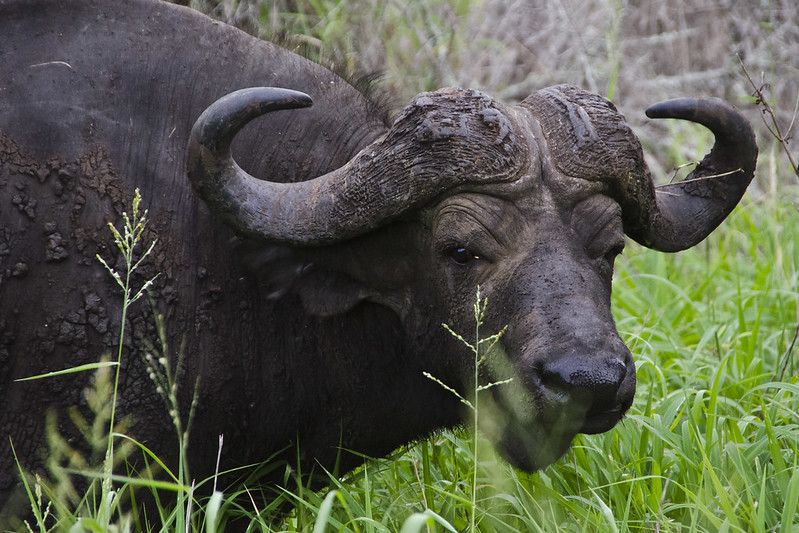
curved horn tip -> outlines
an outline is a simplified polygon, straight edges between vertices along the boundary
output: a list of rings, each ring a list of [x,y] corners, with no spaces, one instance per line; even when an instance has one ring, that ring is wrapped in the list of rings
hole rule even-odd
[[[287,108],[301,108],[313,106],[313,100],[309,95],[303,92],[294,90],[277,88],[262,88],[271,91],[271,100],[274,101],[278,100],[284,102]]]
[[[713,130],[716,124],[722,124],[731,122],[742,122],[748,125],[748,121],[741,116],[739,111],[730,104],[719,98],[696,98],[682,97],[654,104],[645,110],[646,116],[653,119],[661,119],[665,118],[682,119],[702,124]]]
[[[646,109],[645,113],[647,117],[655,119],[662,118],[683,118],[686,114],[694,111],[699,107],[700,101],[693,98],[684,97],[680,98],[672,99],[654,104]]]
[[[310,96],[302,92],[288,89],[269,87],[253,87],[235,91],[220,98],[206,109],[203,115],[229,120],[246,122],[258,116],[275,111],[309,107],[314,103]]]
[[[247,220],[247,216],[238,216],[238,211],[245,211],[243,205],[252,192],[252,183],[260,182],[236,165],[230,152],[230,147],[236,134],[250,121],[269,112],[309,107],[313,102],[308,94],[288,89],[265,87],[251,87],[230,93],[213,102],[197,119],[190,133],[186,153],[187,174],[190,181],[201,197],[215,212],[232,226],[243,233],[258,234],[251,221]]]
[[[717,98],[700,99],[688,98],[680,98],[652,105],[646,112],[648,117],[681,119],[700,124],[710,129],[716,139],[713,148],[683,181],[659,187],[655,190],[655,200],[646,195],[644,199],[653,209],[641,226],[632,229],[631,236],[646,246],[665,252],[679,251],[695,245],[703,239],[725,219],[739,201],[753,178],[757,155],[757,147],[754,133],[747,119],[731,105]]]
[[[712,131],[716,137],[717,143],[734,145],[734,152],[740,152],[738,156],[748,159],[756,159],[757,149],[754,133],[749,122],[734,106],[719,98],[679,98],[655,104],[645,111],[647,116],[654,119],[668,118],[685,120],[703,125]]]
[[[189,153],[191,154],[197,145],[202,145],[221,153],[228,149],[238,131],[252,120],[270,112],[309,107],[314,103],[309,95],[294,90],[270,87],[253,87],[235,91],[220,98],[207,107],[196,121],[192,129],[189,141]]]
[[[223,97],[219,100],[233,99],[238,100],[252,100],[273,105],[275,109],[284,108],[288,109],[293,108],[308,107],[313,104],[311,97],[306,93],[290,89],[275,87],[251,87],[234,91]]]

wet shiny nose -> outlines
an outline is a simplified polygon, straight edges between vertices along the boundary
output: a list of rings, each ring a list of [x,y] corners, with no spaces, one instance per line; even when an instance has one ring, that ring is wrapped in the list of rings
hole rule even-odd
[[[597,433],[609,430],[617,423],[632,403],[635,390],[635,371],[631,355],[624,349],[626,353],[602,356],[594,355],[573,355],[561,357],[546,363],[539,369],[541,382],[546,389],[567,395],[569,403],[580,405],[585,413],[585,419],[580,430],[583,433]]]

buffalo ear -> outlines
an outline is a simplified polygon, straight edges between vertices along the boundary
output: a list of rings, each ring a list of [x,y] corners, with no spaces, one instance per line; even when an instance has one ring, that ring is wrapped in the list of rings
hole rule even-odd
[[[354,280],[345,274],[336,272],[312,269],[304,275],[296,288],[307,313],[318,316],[327,317],[347,312],[369,297],[371,293],[362,283]]]
[[[299,296],[307,313],[313,315],[325,317],[332,316],[349,311],[359,303],[370,296],[371,292],[365,286],[343,273],[319,268],[295,248],[272,245],[266,245],[261,242],[245,240],[237,243],[237,251],[244,266],[256,276],[264,299],[277,300],[291,292]]]
[[[310,266],[305,260],[291,248],[273,245],[266,245],[257,241],[244,240],[235,243],[235,249],[242,263],[248,271],[256,276],[261,293],[267,300],[276,300],[287,294]]]

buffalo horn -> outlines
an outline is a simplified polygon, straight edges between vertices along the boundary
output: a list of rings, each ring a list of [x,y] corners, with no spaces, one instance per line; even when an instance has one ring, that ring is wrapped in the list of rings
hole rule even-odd
[[[235,91],[221,98],[208,107],[197,120],[192,130],[187,149],[187,171],[190,181],[212,211],[240,234],[279,243],[306,246],[330,244],[359,234],[365,225],[363,210],[353,209],[353,202],[348,197],[363,193],[363,158],[356,158],[343,167],[311,180],[294,183],[281,183],[257,179],[246,172],[233,159],[230,148],[236,134],[248,123],[258,117],[271,112],[312,106],[311,97],[301,92],[279,88],[257,87]]]
[[[257,117],[270,112],[307,107],[312,105],[311,97],[303,93],[286,89],[258,87],[240,90],[222,97],[204,111],[193,127],[187,148],[187,173],[194,187],[213,212],[239,232],[251,236],[277,234],[288,229],[282,222],[289,216],[293,206],[292,186],[259,180],[250,175],[238,166],[231,154],[231,144],[236,134],[249,122]],[[263,198],[272,199],[272,204],[265,208]]]
[[[354,237],[388,221],[452,188],[469,183],[515,181],[528,156],[526,145],[516,142],[512,124],[493,100],[479,92],[454,89],[422,94],[410,104],[385,137],[366,147],[345,165],[322,176],[295,183],[280,183],[256,179],[238,166],[231,156],[230,146],[236,133],[250,121],[268,112],[310,106],[311,98],[303,93],[278,88],[250,88],[232,93],[215,102],[199,117],[192,130],[187,149],[187,170],[190,181],[213,212],[241,234],[295,246],[313,246],[331,244]],[[454,163],[442,166],[442,160]]]
[[[739,201],[753,178],[757,154],[754,134],[747,120],[731,106],[719,99],[703,99],[681,98],[656,104],[645,111],[649,118],[678,118],[702,124],[715,135],[715,146],[683,181],[654,188],[645,166],[644,175],[633,181],[635,190],[626,191],[627,200],[636,205],[630,209],[638,214],[633,218],[625,216],[625,230],[628,235],[645,246],[665,252],[673,252],[692,247],[703,239],[725,219]]]

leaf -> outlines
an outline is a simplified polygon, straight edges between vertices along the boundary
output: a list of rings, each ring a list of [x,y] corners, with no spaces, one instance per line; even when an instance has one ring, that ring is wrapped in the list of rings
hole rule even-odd
[[[223,493],[219,491],[214,491],[205,508],[205,521],[206,531],[209,533],[215,533],[218,520],[219,513],[221,506]]]
[[[454,533],[457,533],[457,529],[452,526],[448,521],[436,513],[429,509],[421,513],[413,513],[404,523],[399,533],[416,533],[423,530],[426,526],[425,532],[429,530],[429,526],[437,523],[445,529]]]
[[[90,363],[57,371],[47,373],[23,378],[16,379],[15,382],[27,381],[52,377],[91,370],[112,366],[117,366],[119,363],[112,361]]]
[[[338,491],[331,491],[325,498],[320,506],[316,521],[314,526],[313,533],[323,533],[325,530],[332,511],[333,503],[338,494]]]

